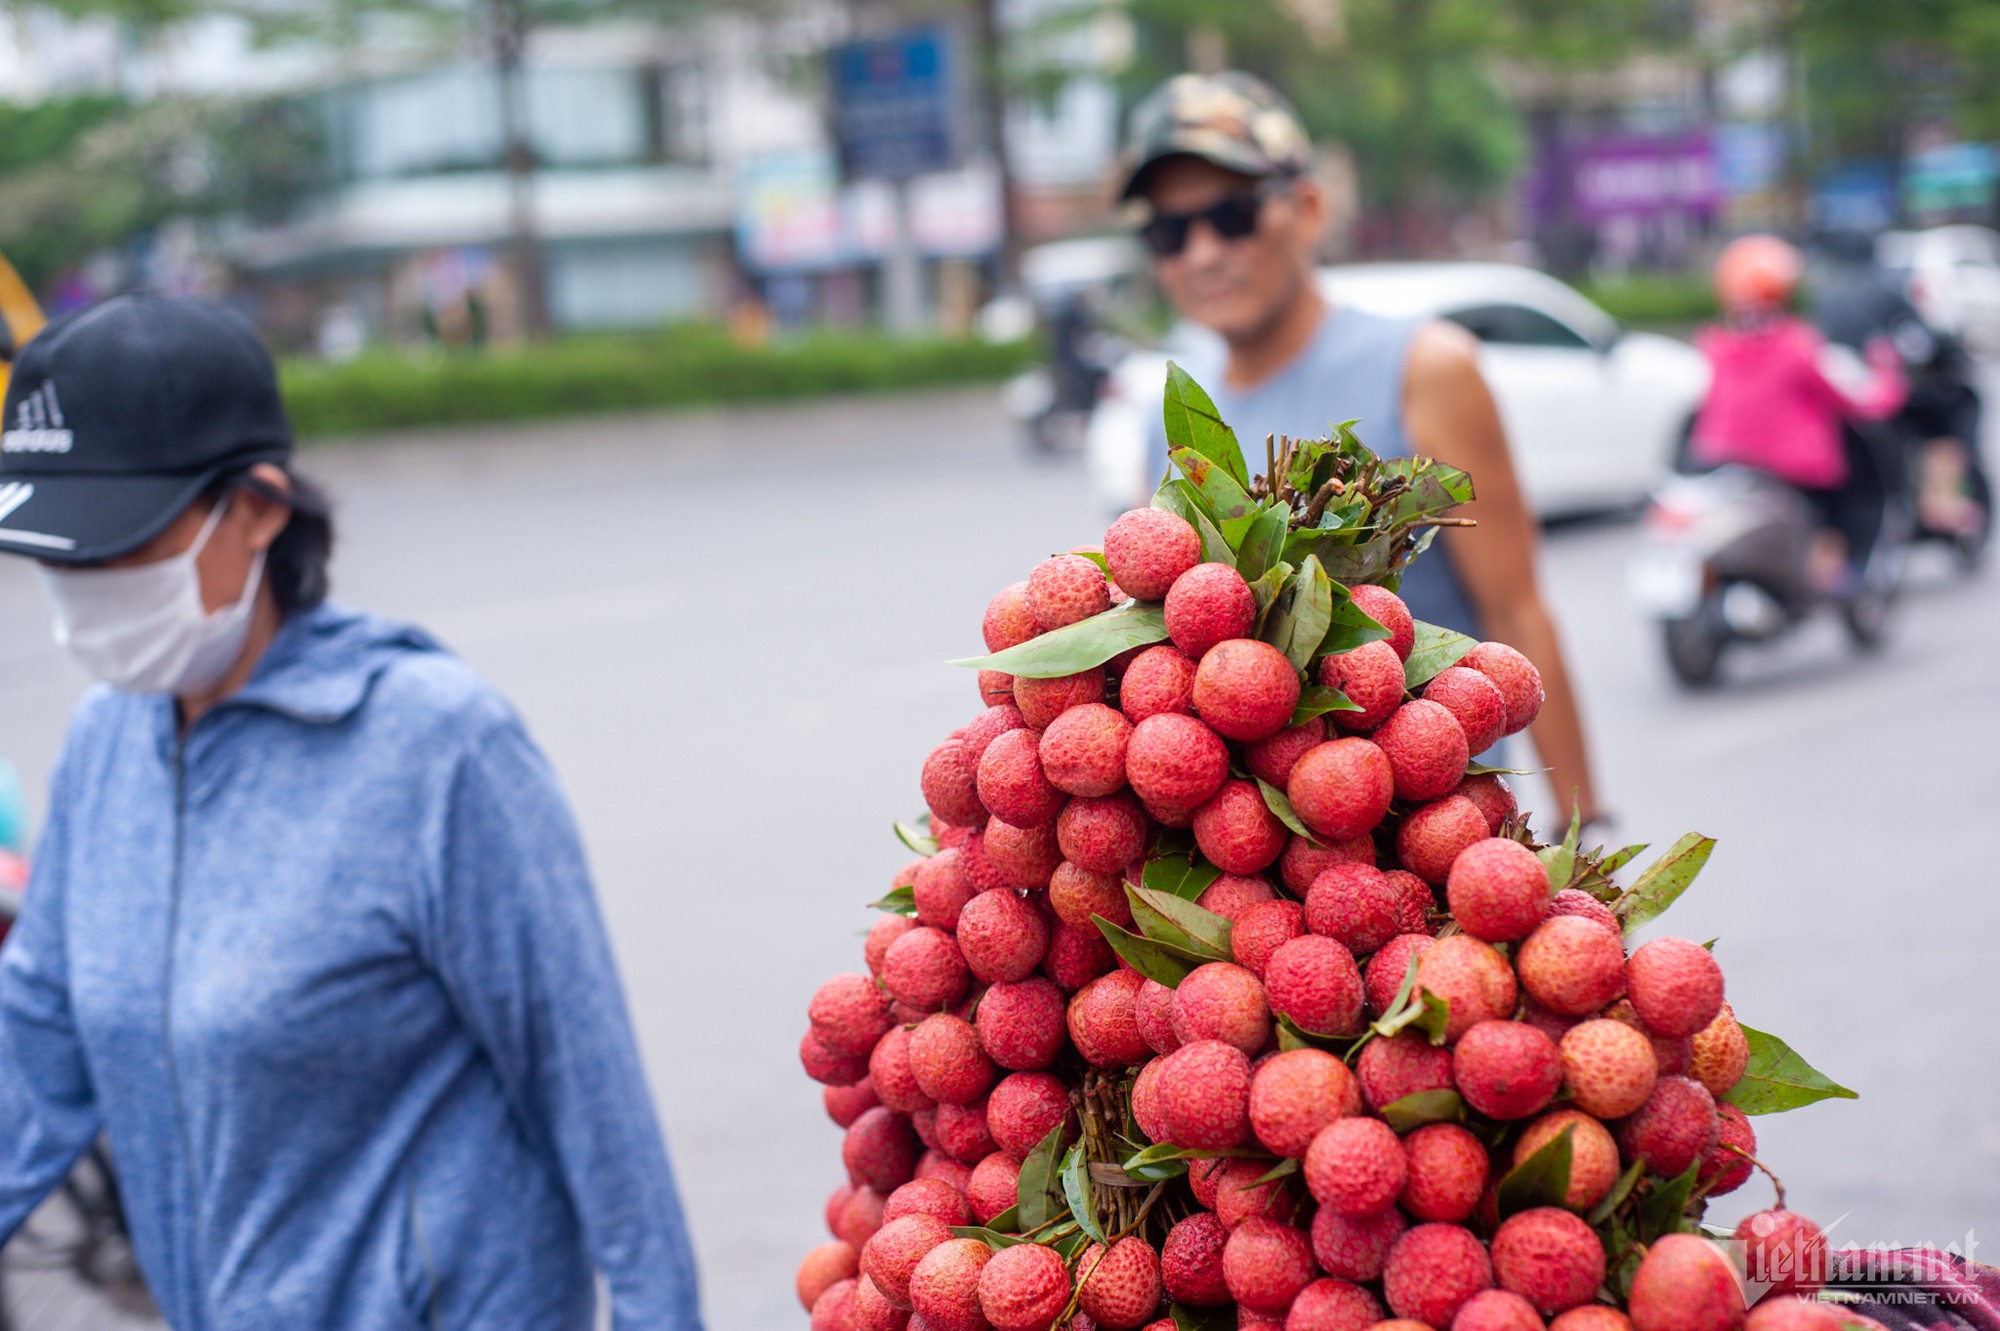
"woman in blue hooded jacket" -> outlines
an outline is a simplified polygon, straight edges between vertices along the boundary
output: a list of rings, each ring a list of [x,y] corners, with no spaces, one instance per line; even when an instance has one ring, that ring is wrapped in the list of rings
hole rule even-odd
[[[289,470],[291,443],[270,361],[241,319],[197,302],[126,296],[52,324],[18,357],[0,425],[0,551],[34,557],[55,611],[57,639],[102,683],[79,706],[59,762],[24,912],[0,958],[0,1235],[10,1234],[101,1132],[116,1160],[137,1258],[160,1308],[176,1331],[440,1328],[579,1331],[592,1325],[600,1274],[617,1328],[699,1328],[695,1272],[679,1202],[575,828],[547,764],[497,693],[422,632],[325,602],[331,526],[323,499]]]

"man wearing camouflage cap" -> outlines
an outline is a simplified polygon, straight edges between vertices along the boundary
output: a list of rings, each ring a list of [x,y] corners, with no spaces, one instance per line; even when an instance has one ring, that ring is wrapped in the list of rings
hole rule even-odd
[[[1479,497],[1467,510],[1477,527],[1447,530],[1440,541],[1448,559],[1418,561],[1401,590],[1417,617],[1513,645],[1538,664],[1548,697],[1532,733],[1560,803],[1575,801],[1587,821],[1598,815],[1583,733],[1554,623],[1536,582],[1537,527],[1522,501],[1497,408],[1477,366],[1477,343],[1463,328],[1441,321],[1390,318],[1328,303],[1319,290],[1316,267],[1328,206],[1312,175],[1311,142],[1283,96],[1253,75],[1236,71],[1171,78],[1133,110],[1120,195],[1143,210],[1141,233],[1163,292],[1180,315],[1218,334],[1220,341],[1177,356],[1244,440],[1259,440],[1270,433],[1315,437],[1336,421],[1358,418],[1361,438],[1382,455],[1428,455],[1473,474]],[[1151,420],[1148,459],[1155,476],[1167,466],[1164,425]]]

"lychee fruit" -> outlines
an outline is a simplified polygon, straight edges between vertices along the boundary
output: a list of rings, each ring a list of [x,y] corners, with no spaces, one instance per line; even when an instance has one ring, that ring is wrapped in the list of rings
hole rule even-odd
[[[1555,893],[1551,900],[1551,916],[1569,916],[1588,920],[1622,938],[1622,928],[1617,918],[1607,906],[1589,893],[1576,888],[1566,888]]]
[[[1365,974],[1365,988],[1368,1010],[1379,1017],[1387,1014],[1408,975],[1411,959],[1423,955],[1436,941],[1426,934],[1398,934],[1382,946],[1368,961]]]
[[[822,1094],[823,1105],[832,1121],[838,1126],[846,1128],[865,1111],[881,1103],[873,1087],[872,1078],[865,1077],[850,1087],[824,1087]]]
[[[1616,1137],[1627,1162],[1645,1157],[1650,1171],[1672,1179],[1706,1156],[1717,1140],[1718,1126],[1714,1100],[1704,1086],[1688,1077],[1661,1077],[1646,1104],[1616,1125]]]
[[[1173,1016],[1176,991],[1149,978],[1139,987],[1134,1002],[1134,1016],[1142,1038],[1156,1053],[1165,1054],[1179,1048],[1183,1042],[1175,1031]]]
[[[1509,838],[1489,838],[1464,849],[1453,863],[1446,885],[1447,904],[1466,933],[1488,942],[1510,942],[1525,938],[1548,916],[1551,891],[1548,873],[1532,850]]]
[[[935,1331],[987,1331],[989,1324],[979,1304],[979,1285],[983,1269],[994,1254],[990,1246],[977,1240],[952,1238],[931,1249],[917,1265],[910,1277],[909,1292],[914,1311]]]
[[[966,1225],[969,1214],[965,1200],[958,1187],[944,1178],[923,1176],[921,1163],[917,1177],[897,1188],[886,1200],[883,1207],[883,1221],[885,1225],[904,1216],[921,1214],[931,1216],[948,1225]]]
[[[1309,890],[1304,905],[1307,928],[1313,933],[1338,940],[1355,956],[1370,956],[1399,932],[1402,896],[1381,871],[1363,865],[1341,865],[1323,872]]]
[[[956,939],[970,971],[982,983],[1013,983],[1024,979],[1034,972],[1046,951],[1048,927],[1039,909],[1010,891],[984,892],[965,905],[959,918]]]
[[[1397,853],[1403,867],[1430,884],[1443,886],[1458,855],[1472,845],[1493,835],[1486,818],[1474,801],[1454,793],[1408,811],[1397,826]]]
[[[1020,828],[1030,828],[1052,821],[1064,803],[1065,795],[1049,782],[1039,760],[1039,736],[1032,730],[1017,730],[1004,733],[989,745],[978,766],[979,797],[995,818]]]
[[[1494,642],[1486,642],[1478,645],[1458,664],[1476,670],[1494,683],[1506,706],[1506,734],[1514,734],[1526,729],[1535,719],[1543,703],[1543,686],[1539,672],[1525,656],[1510,646]]]
[[[1276,900],[1277,894],[1264,877],[1224,873],[1216,878],[1197,898],[1197,904],[1204,909],[1235,922],[1254,906]]]
[[[1304,908],[1295,901],[1269,900],[1250,905],[1234,918],[1230,941],[1231,951],[1237,963],[1261,979],[1270,956],[1284,943],[1305,933]]]
[[[799,1050],[801,1064],[808,1077],[824,1086],[845,1087],[854,1085],[868,1075],[869,1061],[866,1055],[845,1054],[827,1048],[813,1029],[809,1026],[800,1043]]]
[[[837,1190],[829,1199],[826,1210],[829,1231],[837,1238],[855,1247],[858,1251],[883,1224],[884,1196],[870,1187],[848,1184]]]
[[[1098,701],[1070,708],[1055,718],[1041,736],[1039,755],[1045,775],[1056,788],[1071,795],[1098,796],[1110,794],[1125,785],[1125,752],[1133,724],[1120,712]]]
[[[1375,641],[1349,651],[1322,657],[1317,666],[1317,681],[1323,686],[1337,689],[1360,710],[1329,713],[1337,730],[1351,733],[1365,733],[1378,727],[1402,703],[1405,691],[1404,663],[1387,641]]]
[[[1394,592],[1375,584],[1361,584],[1349,588],[1350,598],[1354,606],[1390,632],[1387,642],[1401,659],[1406,660],[1414,649],[1414,619],[1406,603]]]
[[[1591,1301],[1606,1276],[1606,1254],[1600,1239],[1583,1220],[1565,1209],[1540,1207],[1518,1213],[1503,1221],[1491,1240],[1491,1260],[1497,1285],[1525,1297],[1545,1317]]]
[[[932,1179],[947,1184],[963,1199],[967,1196],[973,1169],[935,1150],[929,1150],[919,1160],[913,1183]]]
[[[906,1331],[911,1319],[910,1312],[895,1305],[864,1272],[857,1280],[851,1311],[854,1331]]]
[[[1588,1210],[1610,1192],[1621,1172],[1618,1149],[1610,1133],[1600,1121],[1577,1109],[1562,1108],[1534,1120],[1514,1143],[1512,1163],[1518,1167],[1557,1136],[1568,1131],[1571,1151],[1570,1177],[1565,1204],[1574,1210]]]
[[[1453,1089],[1452,1070],[1453,1055],[1451,1048],[1431,1046],[1423,1036],[1410,1031],[1385,1039],[1374,1039],[1364,1046],[1356,1060],[1355,1073],[1366,1106],[1374,1112],[1416,1093]]]
[[[991,599],[983,615],[982,636],[989,652],[996,653],[1039,636],[1041,630],[1035,619],[1028,597],[1028,583],[1024,580],[1005,587]]]
[[[943,822],[969,826],[983,824],[988,812],[977,791],[977,768],[959,738],[948,738],[932,750],[924,762],[920,777],[920,789],[933,816]]]
[[[1250,1133],[1249,1103],[1252,1077],[1249,1057],[1234,1046],[1216,1039],[1189,1043],[1162,1058],[1155,1091],[1159,1114],[1171,1143],[1189,1150],[1230,1150],[1244,1145]]]
[[[910,1307],[910,1283],[913,1272],[925,1256],[938,1245],[953,1240],[950,1228],[932,1215],[916,1214],[886,1222],[860,1252],[860,1269],[891,1304],[900,1308]]]
[[[1156,1057],[1144,1065],[1134,1080],[1131,1092],[1131,1103],[1135,1122],[1148,1141],[1158,1143],[1167,1142],[1170,1131],[1160,1107],[1157,1091],[1161,1057]]]
[[[1320,873],[1339,864],[1353,863],[1376,866],[1376,853],[1372,837],[1364,833],[1350,838],[1326,838],[1322,844],[1295,834],[1289,840],[1280,860],[1281,876],[1286,886],[1294,895],[1303,898]]]
[[[1395,798],[1411,801],[1431,800],[1449,793],[1463,777],[1470,754],[1465,734],[1453,714],[1437,702],[1420,699],[1403,704],[1371,733],[1371,740],[1386,756],[1393,776]]]
[[[1751,1160],[1757,1149],[1755,1133],[1743,1111],[1735,1104],[1718,1104],[1718,1138],[1705,1157],[1697,1178],[1707,1196],[1727,1195],[1747,1182],[1754,1169]]]
[[[1211,1308],[1225,1305],[1232,1301],[1223,1273],[1223,1255],[1229,1232],[1213,1213],[1199,1211],[1174,1224],[1161,1247],[1160,1259],[1162,1280],[1168,1296],[1175,1302],[1195,1307]]]
[[[1084,620],[1109,609],[1111,600],[1104,573],[1094,561],[1077,554],[1062,554],[1045,559],[1032,570],[1027,581],[1026,597],[1037,626],[1045,632]]]
[[[1657,1080],[1657,1065],[1650,1042],[1641,1033],[1617,1021],[1599,1018],[1580,1023],[1560,1038],[1564,1081],[1575,1104],[1586,1112],[1606,1120],[1620,1118],[1637,1111],[1651,1097]]]
[[[1488,1117],[1507,1122],[1528,1117],[1546,1107],[1562,1083],[1562,1064],[1557,1045],[1543,1032],[1521,1021],[1483,1021],[1469,1028],[1454,1046],[1454,1081],[1470,1106]]]
[[[986,1115],[994,1146],[1017,1159],[1024,1159],[1051,1130],[1067,1121],[1070,1115],[1068,1094],[1061,1081],[1047,1072],[1012,1073],[999,1080],[988,1097]]]
[[[1750,1309],[1743,1324],[1744,1331],[1848,1331],[1852,1327],[1868,1325],[1851,1318],[1844,1310],[1833,1305],[1798,1297],[1765,1298]]]
[[[980,829],[968,831],[955,847],[960,853],[960,867],[967,883],[975,893],[1004,889],[1011,886],[1009,879],[985,852],[986,828],[993,824],[990,818]]]
[[[1044,824],[1029,828],[1017,828],[994,817],[984,829],[982,846],[988,863],[1010,888],[1037,890],[1046,887],[1054,870],[1063,860],[1057,826]]]
[[[1056,983],[1036,975],[1014,984],[994,984],[982,995],[974,1019],[982,1048],[998,1066],[1015,1071],[1035,1071],[1049,1067],[1064,1047],[1066,1032],[1066,999]]]
[[[848,1129],[843,1142],[843,1161],[855,1186],[865,1185],[883,1197],[911,1179],[920,1149],[908,1120],[885,1107],[878,1107],[865,1113]]]
[[[1431,917],[1437,903],[1431,885],[1416,875],[1405,870],[1385,870],[1385,877],[1396,894],[1398,905],[1398,933],[1430,935],[1436,931]]]
[[[1594,1013],[1622,995],[1625,985],[1625,955],[1619,935],[1580,915],[1549,916],[1522,942],[1514,958],[1521,987],[1541,1005],[1559,1014],[1579,1017]]]
[[[1469,1230],[1453,1224],[1423,1223],[1404,1232],[1391,1251],[1383,1273],[1384,1298],[1395,1314],[1435,1327],[1448,1327],[1461,1306],[1477,1293],[1493,1286],[1493,1273],[1486,1249]]]
[[[1254,1057],[1270,1039],[1271,1017],[1261,982],[1245,968],[1229,963],[1211,962],[1200,966],[1187,975],[1173,992],[1171,1015],[1173,1034],[1183,1044],[1201,1040],[1221,1040]]]
[[[1633,1331],[1631,1320],[1615,1308],[1599,1304],[1579,1306],[1561,1314],[1549,1322],[1549,1331]]]
[[[1406,1160],[1406,1180],[1399,1200],[1404,1210],[1420,1221],[1464,1221],[1476,1210],[1487,1183],[1490,1165],[1484,1145],[1468,1129],[1453,1123],[1431,1123],[1415,1129],[1401,1142]]]
[[[1048,890],[1048,904],[1062,923],[1080,928],[1094,928],[1093,917],[1100,916],[1121,927],[1130,927],[1132,920],[1130,904],[1125,892],[1123,874],[1116,872],[1099,872],[1065,861],[1058,865],[1051,877]]]
[[[864,945],[865,960],[872,975],[880,978],[888,948],[905,933],[917,926],[919,922],[903,915],[885,912],[878,916],[871,926]]]
[[[1112,970],[1116,964],[1115,955],[1099,930],[1095,928],[1084,929],[1061,925],[1052,931],[1048,952],[1043,961],[1043,972],[1066,992],[1074,993],[1094,979]]]
[[[1382,1306],[1372,1293],[1357,1285],[1334,1278],[1321,1278],[1314,1281],[1300,1292],[1290,1308],[1284,1325],[1287,1331],[1365,1331],[1383,1317]]]
[[[1106,675],[1102,667],[1094,667],[1069,675],[1047,678],[1016,677],[1014,688],[1015,703],[1028,727],[1042,731],[1068,709],[1104,700]]]
[[[1747,1039],[1729,1004],[1725,1001],[1713,1021],[1692,1036],[1693,1046],[1690,1075],[1703,1084],[1718,1101],[1740,1081],[1748,1066],[1749,1052]]]
[[[1140,1065],[1154,1054],[1138,1027],[1135,1011],[1136,995],[1145,978],[1132,971],[1114,970],[1088,983],[1071,998],[1068,1010],[1068,1026],[1071,1040],[1080,1054],[1094,1066],[1111,1068]]]
[[[917,912],[917,922],[948,932],[956,928],[959,913],[977,892],[964,873],[961,849],[947,847],[927,859],[919,870],[912,886],[912,896]],[[884,957],[888,946],[914,925],[905,920],[905,927],[896,930],[884,946]]]
[[[898,1113],[912,1114],[935,1103],[919,1088],[910,1059],[909,1046],[911,1029],[897,1026],[886,1034],[869,1056],[870,1080],[881,1103]]]
[[[978,686],[981,699],[988,707],[1012,704],[1013,676],[1005,672],[982,668],[978,673]]]
[[[1505,820],[1518,812],[1518,805],[1511,788],[1503,777],[1496,773],[1467,776],[1451,793],[1472,800],[1486,817],[1490,834],[1498,836]]]
[[[1326,739],[1325,724],[1322,718],[1313,717],[1297,725],[1288,726],[1247,746],[1244,753],[1245,765],[1253,776],[1283,790],[1287,784],[1291,770],[1302,755]]]
[[[1010,703],[991,706],[966,726],[959,736],[971,769],[976,773],[978,763],[993,739],[1010,730],[1026,728],[1027,724],[1018,707]]]
[[[1284,1179],[1264,1181],[1270,1170],[1269,1162],[1255,1159],[1230,1159],[1225,1162],[1215,1182],[1215,1213],[1226,1228],[1233,1229],[1247,1219],[1255,1217],[1286,1223],[1293,1223],[1299,1209],[1299,1201]]]
[[[1752,1285],[1765,1287],[1768,1296],[1813,1295],[1828,1279],[1827,1239],[1818,1225],[1799,1213],[1779,1208],[1755,1213],[1738,1222],[1734,1232],[1735,1240],[1742,1245],[1745,1276]]]
[[[1163,1293],[1159,1256],[1144,1239],[1129,1235],[1106,1248],[1093,1243],[1077,1261],[1077,1306],[1100,1327],[1130,1330],[1149,1322],[1158,1309]]]
[[[1225,1246],[1223,1262],[1225,1281],[1237,1303],[1250,1311],[1274,1316],[1285,1313],[1316,1276],[1306,1233],[1285,1223],[1253,1217],[1235,1227]]]
[[[1174,644],[1197,662],[1210,648],[1223,641],[1247,636],[1255,622],[1256,604],[1248,585],[1235,568],[1218,562],[1195,565],[1176,580],[1164,599],[1165,626]]]
[[[1200,657],[1193,688],[1194,710],[1210,727],[1226,738],[1250,743],[1278,733],[1288,724],[1300,696],[1300,676],[1287,657],[1273,646],[1253,638],[1233,638],[1216,644]]]
[[[1277,861],[1290,834],[1282,821],[1271,811],[1256,783],[1246,780],[1226,780],[1215,795],[1194,810],[1193,830],[1200,852],[1211,862],[1228,873],[1243,875],[1254,874]]]
[[[1675,1233],[1662,1236],[1650,1246],[1633,1277],[1627,1309],[1635,1331],[1734,1331],[1742,1326],[1745,1312],[1743,1295],[1736,1272],[1721,1248],[1702,1236]]]
[[[1517,1003],[1517,988],[1513,968],[1488,944],[1465,933],[1438,940],[1418,958],[1417,986],[1449,1004],[1446,1031],[1447,1043],[1454,1042],[1479,1021],[1511,1018]]]
[[[1310,1230],[1311,1244],[1318,1266],[1330,1276],[1359,1283],[1372,1281],[1380,1277],[1395,1244],[1408,1227],[1401,1210],[1392,1207],[1372,1216],[1350,1218],[1323,1206],[1315,1213]]]
[[[1148,717],[1163,714],[1189,714],[1192,709],[1192,690],[1197,667],[1194,660],[1172,645],[1157,645],[1141,651],[1127,667],[1120,681],[1118,698],[1121,712],[1136,726]]]
[[[1453,666],[1442,671],[1425,686],[1422,697],[1445,707],[1459,723],[1471,754],[1483,753],[1506,733],[1507,709],[1499,689],[1483,674],[1465,666]]]
[[[970,976],[965,960],[952,936],[937,928],[923,926],[906,932],[889,947],[884,959],[883,982],[894,999],[918,1011],[931,1012],[950,1007],[965,996]]]
[[[820,1245],[808,1252],[798,1268],[795,1279],[795,1289],[802,1306],[809,1311],[827,1289],[840,1281],[852,1279],[859,1272],[859,1255],[854,1246],[840,1240]]]
[[[1140,856],[1144,848],[1148,824],[1142,808],[1128,792],[1095,797],[1077,796],[1062,808],[1055,825],[1057,843],[1062,856],[1082,868],[1104,873],[1118,873]]]
[[[940,1104],[969,1105],[984,1095],[996,1077],[995,1067],[982,1048],[973,1024],[951,1013],[937,1013],[925,1018],[910,1034],[910,1065],[922,1092]]]
[[[1451,1331],[1544,1331],[1545,1324],[1533,1305],[1519,1295],[1503,1289],[1488,1289],[1475,1294],[1462,1305],[1451,1324]]]
[[[1386,814],[1395,793],[1393,770],[1386,755],[1371,740],[1349,737],[1318,745],[1296,761],[1287,785],[1287,797],[1299,819],[1321,838],[1359,837],[1373,830]]]
[[[1644,944],[1633,953],[1626,966],[1629,997],[1648,1030],[1671,1037],[1692,1036],[1714,1021],[1722,1006],[1724,984],[1721,969],[1712,956],[1698,944],[1679,938],[1660,938]]]
[[[1687,1075],[1691,1069],[1693,1044],[1691,1036],[1669,1036],[1648,1029],[1628,996],[1604,1008],[1601,1016],[1628,1026],[1646,1036],[1653,1049],[1659,1076]]]
[[[1394,1205],[1406,1182],[1407,1163],[1397,1134],[1382,1120],[1355,1115],[1334,1119],[1315,1135],[1305,1155],[1303,1173],[1309,1191],[1318,1202],[1347,1216],[1372,1215]]]
[[[1196,717],[1164,712],[1137,722],[1126,749],[1127,779],[1134,793],[1151,806],[1193,810],[1213,796],[1228,777],[1229,757],[1222,738]]]
[[[1335,940],[1308,934],[1282,944],[1267,960],[1264,978],[1267,1000],[1272,1010],[1287,1017],[1309,1035],[1334,1036],[1356,1033],[1362,1024],[1363,992],[1360,974],[1348,949]]]
[[[1161,509],[1145,508],[1129,510],[1114,521],[1104,537],[1104,556],[1112,578],[1136,600],[1161,601],[1179,577],[1201,562],[1202,549],[1199,533],[1185,519]]]
[[[1257,1140],[1277,1156],[1303,1159],[1318,1132],[1337,1118],[1361,1112],[1361,1092],[1354,1077],[1340,1059],[1320,1049],[1302,1048],[1278,1053],[1257,1065],[1252,1076],[1249,1106],[1250,1123]]]
[[[967,1183],[965,1193],[968,1205],[975,1223],[985,1225],[1017,1203],[1019,1164],[1003,1152],[996,1151],[978,1163],[973,1169]]]
[[[1030,1243],[1009,1246],[994,1253],[980,1271],[977,1288],[980,1308],[995,1331],[1046,1331],[1069,1304],[1072,1283],[1062,1256],[1052,1248]]]
[[[854,1331],[853,1307],[858,1281],[855,1277],[850,1277],[835,1282],[822,1291],[810,1310],[809,1331]]]

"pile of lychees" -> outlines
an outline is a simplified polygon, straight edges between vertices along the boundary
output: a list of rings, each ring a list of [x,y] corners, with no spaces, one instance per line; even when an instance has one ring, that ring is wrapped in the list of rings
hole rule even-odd
[[[1124,513],[1095,548],[1048,557],[986,607],[979,688],[986,708],[928,754],[920,777],[930,817],[865,943],[866,972],[835,976],[813,995],[801,1057],[844,1137],[846,1180],[826,1205],[833,1241],[807,1254],[796,1279],[814,1331],[1030,1331],[1282,1327],[1291,1330],[1795,1331],[1868,1324],[1814,1295],[1823,1279],[1825,1238],[1781,1203],[1743,1223],[1727,1247],[1698,1227],[1703,1201],[1742,1186],[1755,1168],[1751,1113],[1845,1092],[1804,1069],[1777,1091],[1752,1062],[1795,1054],[1735,1020],[1711,952],[1682,938],[1624,942],[1686,886],[1712,843],[1687,837],[1627,889],[1611,877],[1643,848],[1607,854],[1533,843],[1504,777],[1476,759],[1536,719],[1542,682],[1520,652],[1417,624],[1390,583],[1466,485],[1446,468],[1376,460],[1347,433],[1274,452],[1266,477],[1248,479],[1232,438],[1175,420],[1172,404],[1206,405],[1184,376],[1169,383],[1179,468],[1153,507]]]

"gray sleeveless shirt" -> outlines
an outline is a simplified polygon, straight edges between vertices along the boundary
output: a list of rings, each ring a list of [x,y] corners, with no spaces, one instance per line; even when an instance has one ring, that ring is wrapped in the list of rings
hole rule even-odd
[[[1226,350],[1219,340],[1205,340],[1176,359],[1212,397],[1224,420],[1233,428],[1254,468],[1261,466],[1263,440],[1268,433],[1307,437],[1324,435],[1332,424],[1355,419],[1358,437],[1380,455],[1402,457],[1411,454],[1401,414],[1409,346],[1423,320],[1388,317],[1344,306],[1329,310],[1304,353],[1273,376],[1245,393],[1232,392],[1224,381]],[[1481,638],[1471,604],[1445,553],[1435,545],[1407,571],[1400,592],[1417,618]],[[1167,446],[1162,419],[1156,412],[1149,417],[1149,474],[1156,477],[1167,471]]]

